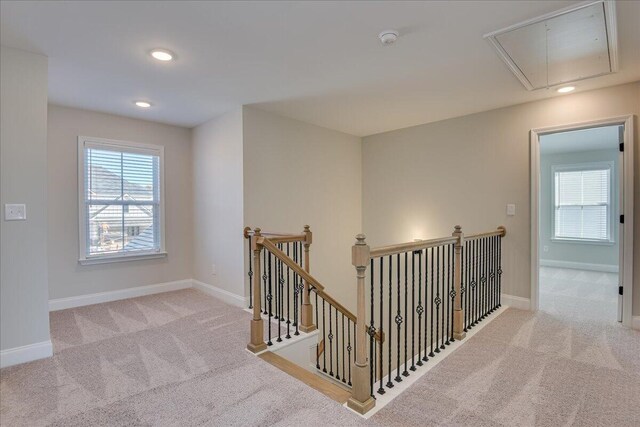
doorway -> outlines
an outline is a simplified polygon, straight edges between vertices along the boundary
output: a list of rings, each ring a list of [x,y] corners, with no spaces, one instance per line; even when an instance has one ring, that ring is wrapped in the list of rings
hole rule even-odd
[[[566,316],[574,319],[612,323],[617,321],[631,327],[631,291],[633,178],[632,159],[632,124],[630,116],[583,124],[531,130],[532,163],[532,278],[531,305],[534,310],[539,309],[557,316]]]

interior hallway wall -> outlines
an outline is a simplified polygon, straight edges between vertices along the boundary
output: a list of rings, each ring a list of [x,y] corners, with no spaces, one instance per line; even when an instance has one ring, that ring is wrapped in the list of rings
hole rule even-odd
[[[635,210],[634,315],[640,315],[640,186],[638,126],[637,117],[640,113],[640,81],[608,88],[567,95],[365,137],[363,141],[363,229],[372,245],[393,243],[449,235],[456,224],[462,225],[465,233],[488,230],[502,224],[508,229],[504,243],[504,293],[526,298],[530,297],[530,259],[531,249],[530,226],[530,129],[580,122],[630,114],[635,114]],[[505,207],[507,203],[516,203],[516,215],[508,218]]]
[[[48,59],[44,56],[2,46],[0,52],[0,204],[13,203],[26,204],[26,221],[12,221],[0,220],[0,337],[1,365],[11,363],[12,356],[5,351],[26,346],[33,346],[19,354],[22,362],[51,355],[51,345],[49,333],[47,243],[47,76]]]
[[[48,183],[49,201],[48,224],[49,290],[51,299],[64,298],[118,290],[187,279],[191,279],[192,200],[190,167],[191,157],[191,130],[184,128],[108,114],[54,105],[50,105],[48,116]],[[167,257],[154,259],[87,265],[79,265],[78,172],[78,136],[86,136],[159,145],[164,146],[165,220],[165,232]]]
[[[242,231],[244,226],[243,219],[243,145],[242,108],[233,111],[211,120],[193,129],[192,175],[193,179],[193,278],[208,285],[212,285],[238,296],[244,297],[244,257]]]
[[[361,138],[280,116],[250,107],[244,107],[243,133],[244,137],[244,221],[248,226],[261,228],[269,231],[302,232],[304,224],[310,225],[313,233],[313,241],[310,252],[310,272],[324,284],[331,295],[351,309],[355,309],[355,269],[351,263],[351,247],[355,242],[355,235],[361,231]]]

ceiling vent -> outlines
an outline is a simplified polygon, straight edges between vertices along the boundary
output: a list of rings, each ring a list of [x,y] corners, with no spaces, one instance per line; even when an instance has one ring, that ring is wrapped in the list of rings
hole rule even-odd
[[[485,35],[511,70],[528,90],[547,88],[612,73],[617,71],[617,42],[615,8],[614,1],[601,1],[581,4],[517,24]]]

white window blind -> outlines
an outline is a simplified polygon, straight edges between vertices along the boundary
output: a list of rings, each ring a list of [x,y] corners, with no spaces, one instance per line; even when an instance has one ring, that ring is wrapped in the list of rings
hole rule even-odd
[[[577,166],[569,170],[558,170],[554,171],[555,191],[555,238],[562,239],[572,239],[598,241],[609,241],[611,237],[611,167],[607,165],[601,165],[597,168],[581,169]]]
[[[81,190],[82,198],[81,216],[83,236],[81,259],[135,256],[163,252],[163,242],[161,218],[162,210],[161,171],[162,149],[145,146],[84,140],[81,148],[83,181]]]

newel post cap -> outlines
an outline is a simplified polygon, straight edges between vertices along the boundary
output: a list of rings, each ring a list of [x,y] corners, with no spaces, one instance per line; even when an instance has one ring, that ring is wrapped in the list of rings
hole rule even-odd
[[[358,234],[356,237],[356,242],[352,249],[352,264],[356,267],[365,267],[369,264],[370,258],[370,250],[369,246],[365,243],[366,236],[363,234]]]
[[[306,225],[305,224],[303,233],[305,234],[305,245],[309,246],[312,242],[312,233],[309,225]]]

